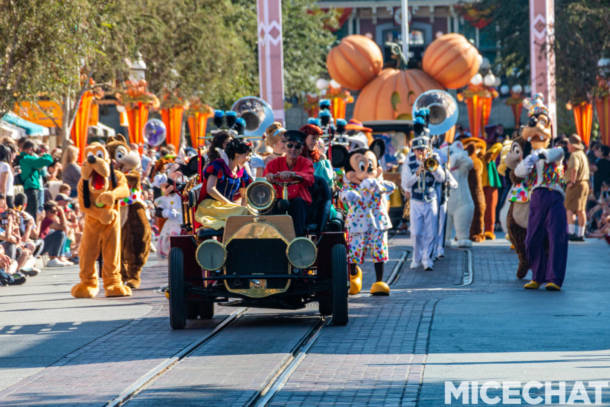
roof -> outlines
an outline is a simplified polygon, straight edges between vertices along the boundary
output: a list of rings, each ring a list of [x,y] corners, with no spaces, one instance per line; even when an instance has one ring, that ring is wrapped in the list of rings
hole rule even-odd
[[[6,122],[19,127],[25,130],[26,134],[30,136],[44,136],[49,135],[49,129],[43,126],[33,123],[22,118],[11,112],[7,112],[1,119]]]

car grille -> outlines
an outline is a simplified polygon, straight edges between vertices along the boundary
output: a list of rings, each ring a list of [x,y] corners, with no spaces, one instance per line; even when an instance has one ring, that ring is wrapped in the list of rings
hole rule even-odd
[[[227,259],[225,269],[227,275],[241,275],[250,277],[255,276],[264,280],[264,274],[286,274],[289,270],[289,264],[286,255],[287,244],[282,239],[232,239],[226,247],[227,253]],[[233,280],[228,280],[228,285],[234,289],[247,289],[250,285],[249,279],[235,279]],[[282,288],[286,285],[287,279],[269,279],[267,282],[267,288]]]

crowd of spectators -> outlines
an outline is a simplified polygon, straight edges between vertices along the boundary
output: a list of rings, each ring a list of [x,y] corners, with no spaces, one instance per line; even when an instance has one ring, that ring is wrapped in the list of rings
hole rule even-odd
[[[42,271],[36,266],[42,264],[37,260],[45,255],[46,267],[59,267],[72,265],[78,262],[78,250],[82,228],[82,220],[76,198],[76,184],[80,176],[80,167],[75,163],[78,150],[71,146],[64,153],[59,147],[49,152],[46,145],[37,143],[29,139],[14,140],[6,137],[0,144],[0,285],[12,285],[23,284],[27,278],[35,276]]]

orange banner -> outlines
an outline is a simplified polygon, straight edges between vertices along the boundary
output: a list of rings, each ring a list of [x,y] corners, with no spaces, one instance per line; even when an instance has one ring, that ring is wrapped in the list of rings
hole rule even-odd
[[[87,138],[93,95],[91,91],[86,91],[82,96],[78,110],[75,117],[71,132],[71,137],[75,145],[79,150],[78,162],[82,163],[84,156],[84,150],[86,146]]]
[[[596,108],[598,121],[600,126],[600,136],[602,144],[610,147],[610,96],[606,96],[602,98],[596,98],[595,101]]]
[[[167,109],[162,109],[161,112],[162,120],[166,126],[167,132],[167,144],[172,144],[175,148],[176,152],[180,151],[179,150],[182,127],[182,119],[184,110],[184,106],[178,106]]]
[[[148,107],[141,102],[139,102],[134,106],[125,106],[126,111],[128,119],[129,127],[129,137],[131,142],[140,145],[144,144],[144,129],[146,122],[148,118]]]
[[[89,126],[97,126],[97,125],[99,121],[99,106],[94,100],[91,107],[91,111],[89,121]]]
[[[483,133],[485,128],[489,123],[489,120],[492,107],[492,103],[493,99],[492,97],[482,97],[480,98],[481,120],[482,120],[481,125],[481,130],[483,137],[484,135]]]
[[[205,143],[205,139],[207,124],[208,119],[213,116],[213,113],[202,113],[198,112],[188,118],[188,123],[190,134],[192,147],[196,148],[203,147]]]
[[[591,103],[587,102],[583,102],[579,104],[574,106],[573,105],[573,110],[577,134],[578,134],[585,145],[588,146],[589,144],[592,126],[593,118],[593,107]]]
[[[331,109],[332,115],[334,120],[340,119],[344,119],[345,118],[346,110],[346,103],[344,99],[340,97],[333,97],[331,100]]]
[[[476,94],[471,97],[463,99],[467,106],[469,123],[470,127],[470,132],[472,137],[479,137],[481,125],[481,116],[480,97]]]
[[[455,137],[456,127],[454,124],[445,134],[445,141],[450,144],[453,143]]]
[[[15,103],[13,110],[17,115],[31,122],[47,127],[63,126],[63,112],[61,107],[57,102],[51,101],[38,101],[38,103],[24,102]]]

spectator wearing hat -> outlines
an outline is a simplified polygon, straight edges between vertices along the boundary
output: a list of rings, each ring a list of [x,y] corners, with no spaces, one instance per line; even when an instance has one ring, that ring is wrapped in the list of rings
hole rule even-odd
[[[570,155],[567,165],[567,182],[565,204],[567,214],[568,232],[568,239],[572,241],[584,241],[585,228],[586,222],[586,205],[589,192],[589,169],[587,157],[584,151],[584,146],[579,136],[573,133],[568,139],[567,147]],[[574,224],[574,218],[576,218],[576,222]]]
[[[300,182],[287,186],[289,203],[288,208],[288,213],[293,219],[296,236],[304,236],[306,227],[307,209],[311,205],[312,199],[309,189],[314,184],[314,170],[312,161],[302,156],[304,146],[307,135],[300,131],[290,130],[285,133],[286,141],[286,155],[272,160],[265,167],[264,174],[270,182],[286,182],[291,180],[300,181]],[[276,197],[282,197],[283,186],[276,183],[274,185],[276,192]],[[281,199],[277,199],[274,209],[275,213],[280,213],[283,209],[277,204]]]

